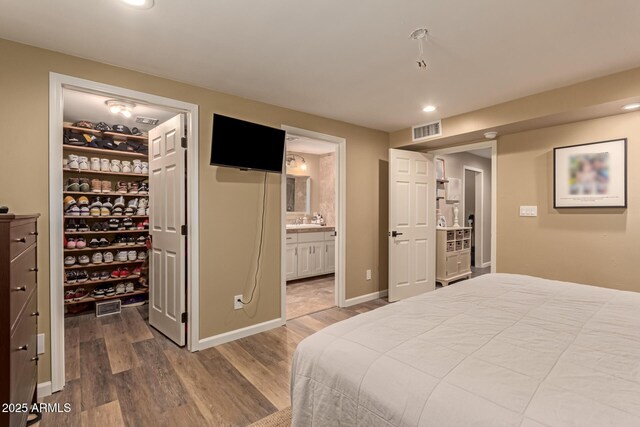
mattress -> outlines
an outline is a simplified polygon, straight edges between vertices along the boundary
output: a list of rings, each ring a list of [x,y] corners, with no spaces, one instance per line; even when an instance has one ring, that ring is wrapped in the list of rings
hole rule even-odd
[[[490,274],[459,283],[386,306],[332,325],[303,340],[294,353],[291,390],[294,426],[614,426],[640,426],[640,294],[519,275]]]

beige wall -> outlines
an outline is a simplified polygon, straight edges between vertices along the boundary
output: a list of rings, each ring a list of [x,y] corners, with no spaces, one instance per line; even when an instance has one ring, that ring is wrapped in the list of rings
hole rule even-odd
[[[483,184],[484,188],[483,197],[483,214],[482,223],[484,240],[482,246],[483,263],[491,262],[491,160],[469,153],[457,153],[448,155],[437,155],[436,157],[441,158],[445,160],[445,172],[447,177],[452,177],[460,179],[462,184],[464,175],[463,169],[465,165],[483,170]],[[438,203],[438,208],[445,217],[448,226],[453,226],[453,204],[441,199]],[[459,224],[462,226],[468,226],[464,213],[462,200],[462,193],[459,205]]]
[[[48,198],[48,98],[49,72],[55,72],[198,104],[200,116],[200,261],[200,336],[204,338],[280,317],[280,176],[270,174],[268,180],[267,223],[261,285],[254,302],[244,310],[233,310],[233,295],[251,291],[251,273],[256,257],[259,206],[263,177],[261,173],[211,167],[209,163],[212,116],[214,112],[277,127],[283,124],[345,138],[347,142],[347,237],[346,294],[350,298],[386,288],[386,251],[382,248],[381,221],[386,221],[386,173],[385,166],[388,156],[388,134],[340,122],[245,99],[169,80],[0,39],[0,123],[3,130],[0,166],[0,201],[16,213],[40,213],[39,288],[40,331],[47,334],[47,348],[39,366],[39,381],[50,379],[49,329]],[[373,280],[365,281],[365,270],[373,269]]]
[[[636,112],[498,137],[498,194],[497,267],[499,272],[511,272],[627,290],[640,291],[640,283],[636,269],[640,252],[640,149],[640,112]],[[628,209],[553,209],[553,148],[628,137]],[[538,205],[538,217],[519,217],[519,205]]]

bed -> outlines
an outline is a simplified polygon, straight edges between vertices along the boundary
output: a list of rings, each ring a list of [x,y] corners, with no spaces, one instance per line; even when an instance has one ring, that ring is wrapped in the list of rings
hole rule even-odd
[[[640,294],[513,274],[490,274],[459,283],[383,307],[332,325],[302,341],[294,354],[291,389],[293,426],[492,426],[640,426]]]

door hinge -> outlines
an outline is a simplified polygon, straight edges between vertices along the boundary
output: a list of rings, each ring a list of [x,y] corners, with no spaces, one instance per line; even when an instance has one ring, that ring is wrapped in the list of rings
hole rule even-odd
[[[181,137],[181,147],[183,148],[187,148],[187,137]]]
[[[187,234],[188,229],[187,225],[182,225],[181,228],[181,234],[184,236],[188,235]]]
[[[187,312],[183,312],[181,316],[181,322],[184,323],[188,323],[188,314]]]

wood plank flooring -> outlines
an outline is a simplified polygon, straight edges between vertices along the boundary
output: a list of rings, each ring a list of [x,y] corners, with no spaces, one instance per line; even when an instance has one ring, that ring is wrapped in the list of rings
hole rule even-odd
[[[292,281],[287,283],[286,290],[286,299],[287,319],[293,319],[311,313],[330,308],[335,306],[335,279],[334,274],[330,275]]]
[[[331,324],[387,304],[386,300],[381,299],[344,309],[334,307],[290,320],[285,326],[195,353],[179,348],[147,324],[147,306],[123,309],[121,314],[98,319],[93,314],[65,319],[66,378],[67,384],[64,390],[46,398],[46,402],[72,404],[71,413],[45,413],[39,427],[60,426],[108,427],[113,426],[245,426],[290,405],[289,388],[292,355],[298,343],[307,336]]]

